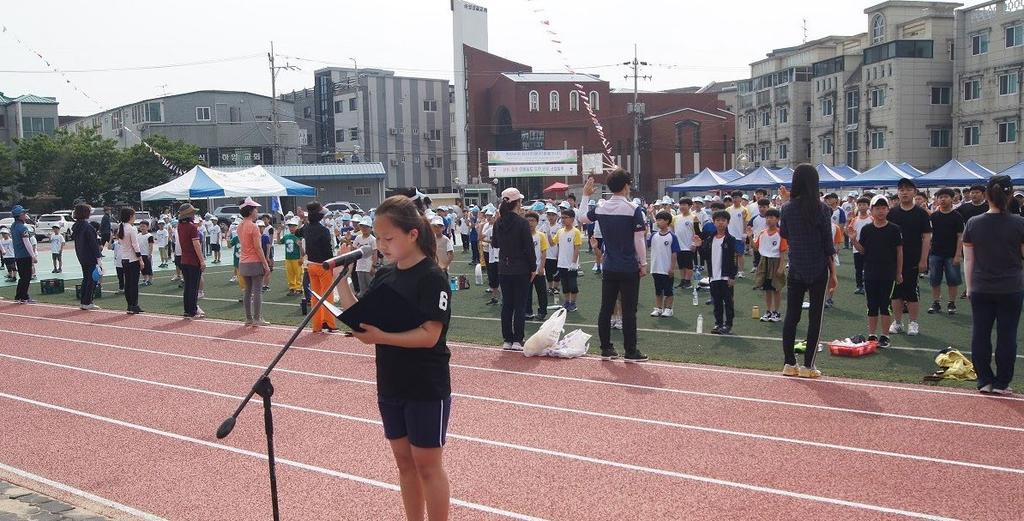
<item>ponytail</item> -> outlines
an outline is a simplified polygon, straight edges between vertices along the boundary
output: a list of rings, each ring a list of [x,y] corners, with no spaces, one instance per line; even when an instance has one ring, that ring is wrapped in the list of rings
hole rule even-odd
[[[134,216],[135,212],[131,207],[123,207],[120,211],[120,221],[117,234],[117,239],[124,239],[124,228],[126,223]]]
[[[1012,180],[1007,176],[1001,174],[990,179],[986,191],[986,196],[991,207],[998,209],[1002,213],[1007,213],[1008,209],[1008,205],[1011,198],[1012,184]]]
[[[377,209],[375,213],[376,218],[386,218],[396,227],[407,233],[415,229],[418,233],[416,241],[418,247],[426,257],[436,262],[436,239],[428,219],[421,213],[413,200],[406,196],[398,195],[387,198]]]

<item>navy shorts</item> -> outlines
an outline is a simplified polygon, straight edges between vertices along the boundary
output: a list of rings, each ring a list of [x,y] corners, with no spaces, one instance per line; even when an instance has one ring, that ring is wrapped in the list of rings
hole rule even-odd
[[[445,444],[451,405],[451,397],[440,400],[421,401],[387,398],[378,398],[378,404],[386,437],[389,441],[408,437],[410,445],[421,448],[440,448]]]
[[[652,274],[655,290],[655,295],[661,297],[673,297],[673,278],[671,275],[663,274]]]
[[[677,252],[677,265],[679,269],[688,269],[692,270],[694,267],[694,252],[687,250],[683,251]]]
[[[220,252],[221,248],[220,244],[218,243],[211,243],[210,246],[212,252]]]

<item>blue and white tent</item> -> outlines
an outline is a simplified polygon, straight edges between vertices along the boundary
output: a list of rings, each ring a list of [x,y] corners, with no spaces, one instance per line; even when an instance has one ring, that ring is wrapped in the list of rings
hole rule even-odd
[[[693,192],[717,189],[725,185],[729,182],[737,178],[738,174],[734,175],[730,173],[735,171],[722,172],[718,173],[706,168],[688,181],[674,185],[671,185],[666,188],[667,191],[684,192]]]
[[[842,176],[846,179],[850,179],[857,176],[861,173],[855,169],[845,164],[836,166],[829,167],[834,171]]]
[[[727,184],[724,188],[731,189],[755,189],[759,188],[770,189],[775,189],[781,186],[790,184],[775,173],[763,166],[762,166],[752,172]]]
[[[954,159],[948,162],[934,171],[913,180],[917,186],[922,187],[953,186],[964,186],[976,184],[983,182],[985,178],[969,169],[965,165]]]
[[[970,160],[963,162],[964,166],[980,176],[985,179],[997,174],[995,172],[983,166],[975,160]]]
[[[820,163],[815,167],[819,177],[819,186],[822,188],[837,188],[843,186],[846,180],[844,176],[831,167],[823,163]]]
[[[216,198],[292,196],[303,196],[312,197],[316,195],[315,188],[292,181],[271,173],[260,165],[233,172],[226,172],[203,166],[195,166],[188,172],[165,184],[141,192],[141,199],[145,201],[166,200],[183,200]]]
[[[916,168],[908,162],[902,162],[896,166],[907,173],[916,178],[924,175],[926,173]]]
[[[1005,170],[1000,174],[1010,176],[1014,183],[1020,183],[1024,184],[1024,161],[1021,161]]]
[[[881,163],[857,176],[846,180],[843,186],[858,187],[895,187],[900,179],[914,179],[913,176],[907,173],[894,164],[888,161],[882,161]]]

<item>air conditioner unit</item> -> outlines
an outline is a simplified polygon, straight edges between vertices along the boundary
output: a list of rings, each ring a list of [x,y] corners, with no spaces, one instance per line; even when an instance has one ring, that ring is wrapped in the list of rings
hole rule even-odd
[[[393,136],[399,135],[398,134],[398,129],[394,128],[390,128],[389,130],[389,134]]]
[[[398,166],[399,164],[399,160],[397,159],[394,158],[390,159],[390,165],[393,166]]]

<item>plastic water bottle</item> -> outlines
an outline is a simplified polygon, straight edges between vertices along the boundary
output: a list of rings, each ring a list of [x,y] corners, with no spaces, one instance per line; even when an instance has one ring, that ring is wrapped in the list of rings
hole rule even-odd
[[[699,298],[698,293],[697,284],[698,283],[694,282],[693,291],[693,296],[692,300],[693,306],[698,306],[699,304]]]
[[[702,334],[703,332],[703,314],[698,314],[696,325],[696,333],[698,334]]]

